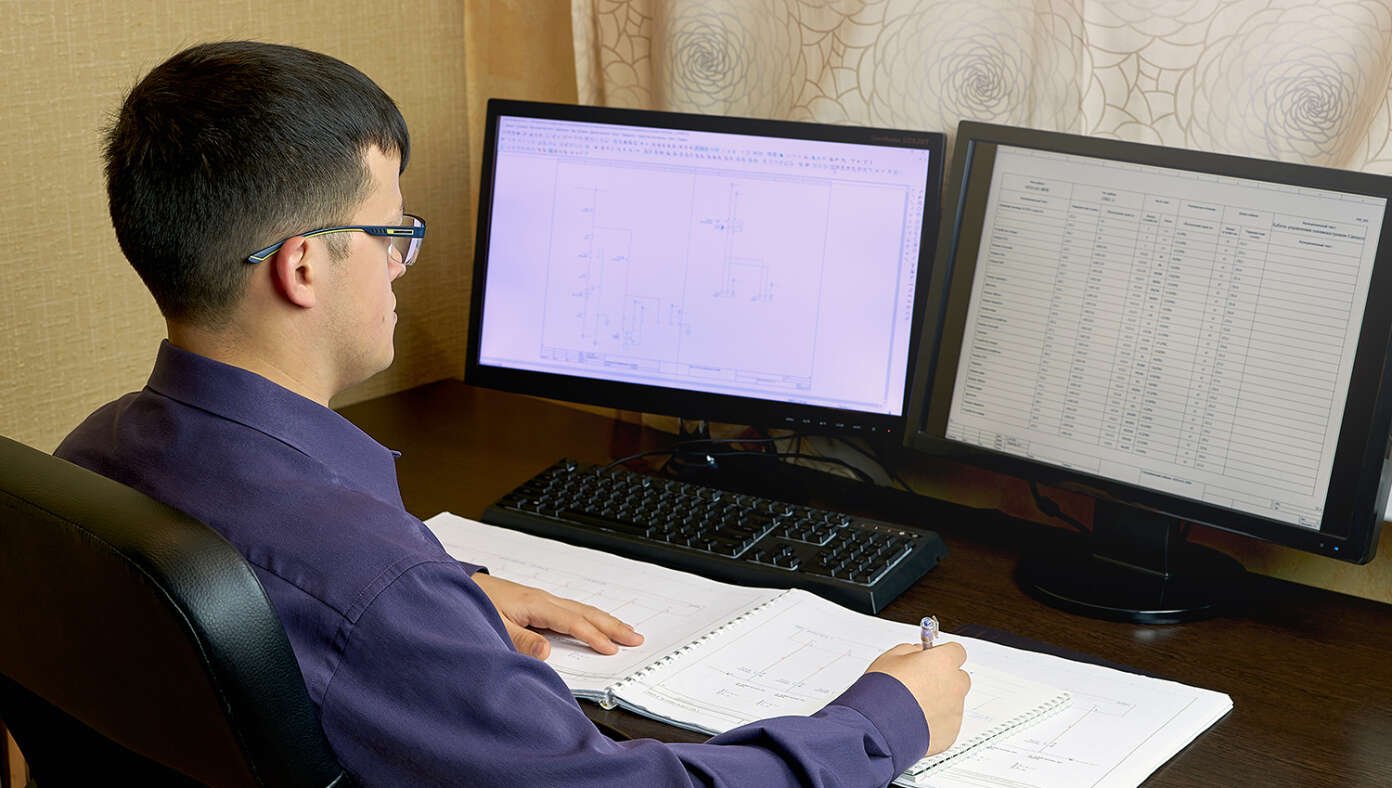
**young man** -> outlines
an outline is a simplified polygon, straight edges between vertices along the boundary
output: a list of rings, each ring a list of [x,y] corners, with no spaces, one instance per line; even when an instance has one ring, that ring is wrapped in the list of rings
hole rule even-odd
[[[960,646],[899,646],[880,656],[846,693],[813,716],[780,718],[745,726],[697,746],[610,740],[598,732],[544,660],[548,644],[528,626],[570,633],[605,654],[642,641],[631,628],[600,610],[502,580],[449,557],[420,521],[404,511],[391,453],[326,407],[332,395],[390,365],[396,314],[391,284],[415,259],[425,223],[405,213],[398,180],[410,153],[405,123],[390,98],[365,76],[333,57],[250,41],[194,46],[155,68],[126,98],[106,143],[110,212],[123,251],[156,299],[169,327],[147,386],[96,411],[63,442],[57,453],[181,509],[223,533],[252,563],[285,627],[329,741],[344,766],[367,785],[882,785],[928,750],[943,751],[957,735],[967,683]]]

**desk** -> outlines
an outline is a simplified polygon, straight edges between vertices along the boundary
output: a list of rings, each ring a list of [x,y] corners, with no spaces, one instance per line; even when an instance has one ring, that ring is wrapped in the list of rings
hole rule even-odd
[[[1147,786],[1313,786],[1392,785],[1392,606],[1260,577],[1252,579],[1261,603],[1235,617],[1179,625],[1150,626],[1094,621],[1045,607],[1025,595],[1010,578],[1021,547],[1045,529],[923,500],[904,508],[902,494],[891,517],[871,502],[856,506],[865,514],[938,530],[951,551],[939,566],[880,614],[887,618],[914,624],[925,609],[937,613],[949,631],[968,624],[987,626],[1131,666],[1138,670],[1231,694],[1235,709],[1154,774]],[[488,504],[562,455],[595,463],[658,444],[661,436],[639,427],[535,399],[476,389],[454,381],[443,381],[341,409],[342,414],[389,447],[404,452],[397,466],[406,507],[422,518],[446,510],[476,519]],[[702,737],[618,710],[608,711],[583,703],[590,717],[626,736],[698,742]]]

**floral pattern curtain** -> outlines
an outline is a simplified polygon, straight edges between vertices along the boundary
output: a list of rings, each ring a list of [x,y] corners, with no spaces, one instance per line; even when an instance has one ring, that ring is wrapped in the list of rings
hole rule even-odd
[[[579,99],[582,103],[953,132],[959,119],[972,119],[1392,174],[1392,0],[572,0]]]

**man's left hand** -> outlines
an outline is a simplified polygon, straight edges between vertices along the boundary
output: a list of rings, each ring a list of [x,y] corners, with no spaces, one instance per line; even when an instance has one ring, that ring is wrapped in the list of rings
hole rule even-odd
[[[546,638],[527,627],[542,628],[569,635],[584,642],[597,652],[608,655],[617,653],[619,645],[638,646],[645,639],[628,624],[593,606],[557,596],[542,590],[479,572],[472,577],[498,610],[509,635],[518,651],[544,660],[549,656],[550,644]]]

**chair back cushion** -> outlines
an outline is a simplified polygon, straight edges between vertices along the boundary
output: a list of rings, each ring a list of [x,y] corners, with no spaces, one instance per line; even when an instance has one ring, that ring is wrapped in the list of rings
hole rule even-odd
[[[86,774],[108,782],[127,776],[142,784],[180,782],[180,775],[213,785],[341,786],[342,771],[329,748],[285,634],[255,574],[236,549],[210,528],[119,483],[11,440],[0,438],[0,641],[0,715],[13,732],[40,786],[81,782]]]

